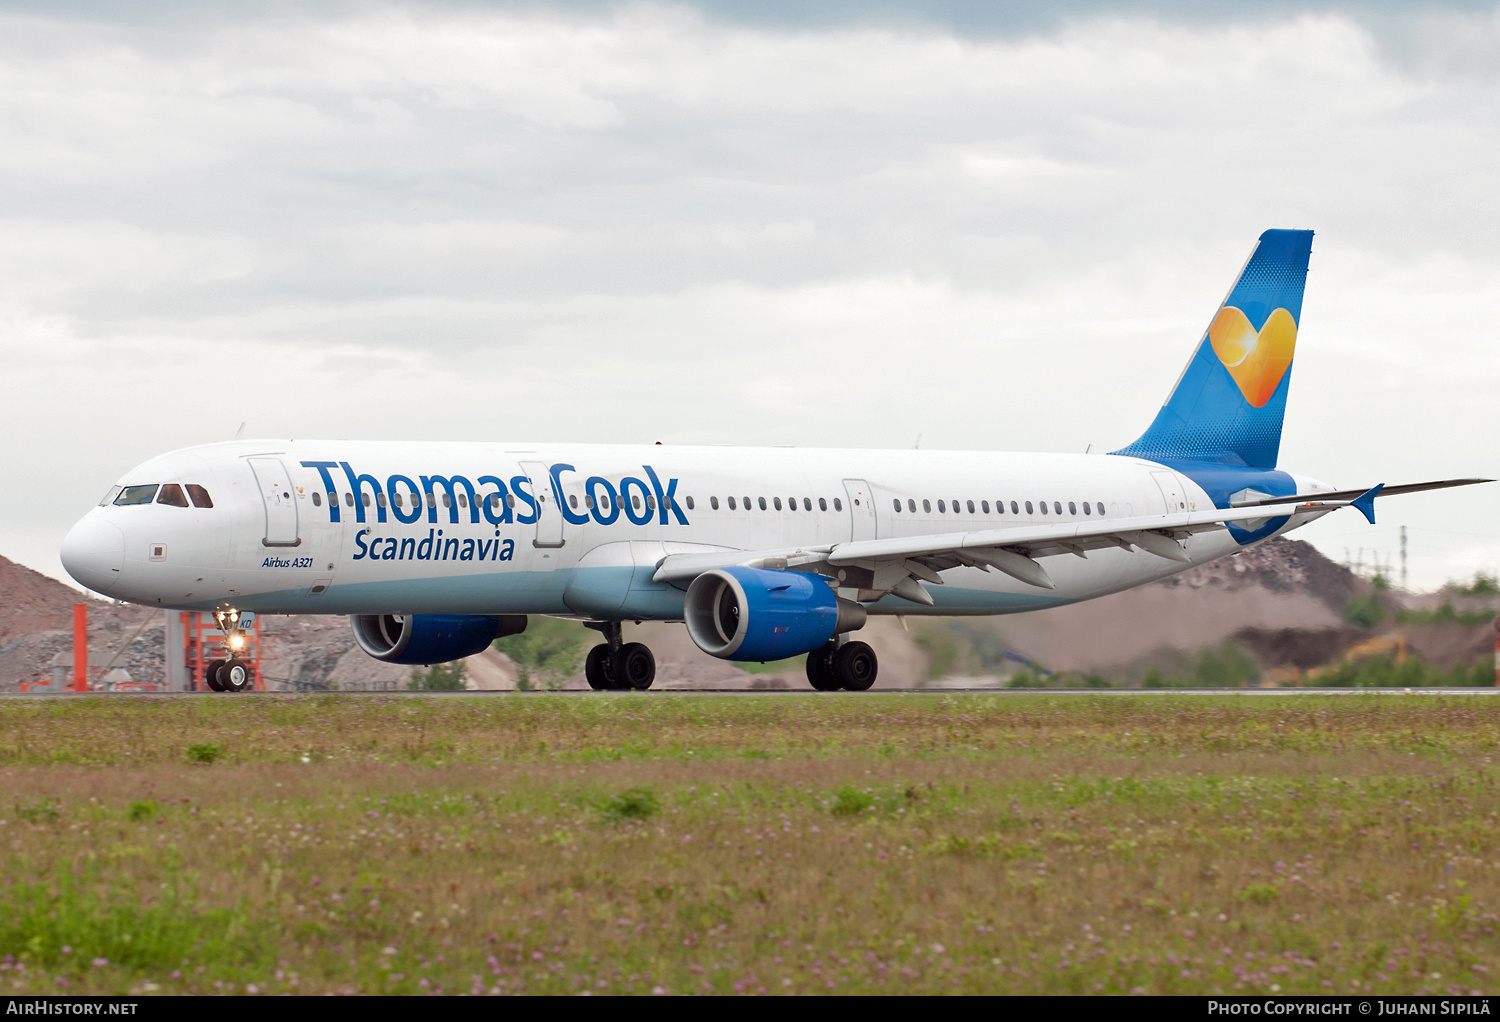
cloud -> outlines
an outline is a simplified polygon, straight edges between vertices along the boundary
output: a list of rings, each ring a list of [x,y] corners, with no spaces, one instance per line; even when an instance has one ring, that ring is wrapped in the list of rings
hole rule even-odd
[[[919,431],[926,446],[1076,450],[1128,443],[1149,420],[1260,230],[1274,225],[1318,230],[1282,462],[1343,484],[1500,472],[1494,454],[1472,440],[1493,432],[1500,247],[1492,176],[1500,154],[1500,21],[1492,8],[1217,7],[1211,16],[1172,6],[1072,8],[1064,20],[984,22],[979,6],[881,8],[879,16],[739,18],[714,5],[346,5],[139,14],[112,7],[14,8],[0,15],[0,343],[13,398],[2,409],[8,477],[45,496],[0,511],[0,542],[46,571],[64,529],[116,475],[159,450],[229,436],[242,419],[258,434],[907,446]],[[1495,501],[1478,491],[1381,505],[1419,529],[1461,523],[1472,539],[1418,565],[1423,582],[1500,561]]]

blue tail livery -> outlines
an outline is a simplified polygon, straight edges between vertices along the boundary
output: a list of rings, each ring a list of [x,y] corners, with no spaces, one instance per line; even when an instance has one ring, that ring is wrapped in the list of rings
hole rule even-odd
[[[1176,385],[1145,434],[1117,453],[1158,461],[1215,463],[1265,469],[1276,467],[1312,240],[1312,230],[1272,230],[1264,232],[1234,285],[1216,313]]]

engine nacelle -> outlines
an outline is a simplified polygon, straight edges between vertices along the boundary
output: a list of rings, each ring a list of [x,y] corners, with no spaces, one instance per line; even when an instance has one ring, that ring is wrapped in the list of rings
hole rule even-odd
[[[528,621],[524,615],[387,615],[352,615],[351,621],[355,637],[361,649],[369,655],[384,662],[407,665],[428,665],[456,660],[482,652],[494,639],[523,632]]]
[[[834,635],[864,626],[867,612],[860,604],[838,598],[826,582],[817,575],[791,571],[732,567],[707,571],[693,580],[685,598],[685,623],[692,639],[702,651],[719,658],[740,661],[767,661],[783,659],[822,648]]]

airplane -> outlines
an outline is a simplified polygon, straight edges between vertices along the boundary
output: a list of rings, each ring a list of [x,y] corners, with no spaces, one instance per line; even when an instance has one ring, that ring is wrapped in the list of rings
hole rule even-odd
[[[210,663],[206,681],[217,691],[241,691],[253,680],[238,652],[255,614],[348,614],[358,646],[378,661],[416,665],[455,661],[525,628],[529,614],[578,619],[603,635],[587,656],[584,675],[595,690],[647,689],[656,675],[652,652],[621,633],[624,621],[683,622],[696,646],[715,658],[770,662],[805,654],[807,679],[815,690],[866,691],[879,672],[875,652],[854,637],[872,615],[999,615],[1061,606],[1143,585],[1287,533],[1346,506],[1373,522],[1375,497],[1490,481],[1470,478],[1342,490],[1277,464],[1313,231],[1269,230],[1263,233],[1151,424],[1137,440],[1109,454],[447,442],[238,440],[185,448],[152,459],[128,471],[69,532],[60,551],[64,567],[81,585],[111,598],[166,609],[214,612],[223,634],[223,657]]]

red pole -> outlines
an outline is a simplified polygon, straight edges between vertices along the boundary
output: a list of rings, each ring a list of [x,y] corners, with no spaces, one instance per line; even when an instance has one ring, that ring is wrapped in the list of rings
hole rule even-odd
[[[85,692],[89,691],[88,666],[87,604],[73,604],[73,648],[74,692]]]

